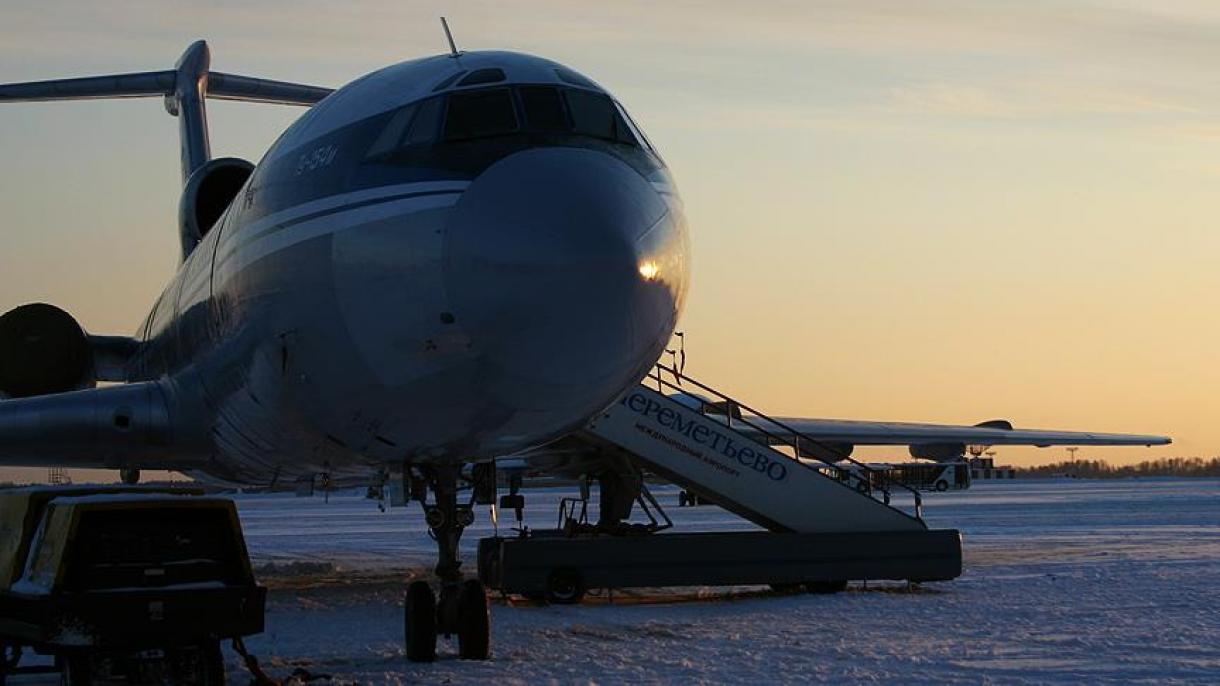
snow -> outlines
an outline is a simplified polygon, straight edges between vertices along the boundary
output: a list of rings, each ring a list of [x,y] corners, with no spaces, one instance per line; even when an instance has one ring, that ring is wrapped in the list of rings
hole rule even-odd
[[[240,496],[238,503],[255,569],[270,588],[266,631],[246,643],[273,676],[286,676],[297,669],[332,677],[311,683],[588,683],[724,682],[1035,683],[1220,683],[1220,480],[1147,480],[978,482],[969,491],[926,494],[925,515],[931,527],[962,530],[967,564],[961,579],[909,589],[905,584],[857,584],[836,595],[778,595],[756,588],[616,592],[610,604],[604,594],[577,606],[549,607],[497,599],[493,606],[493,659],[486,662],[458,661],[454,641],[441,640],[437,664],[407,664],[401,646],[404,579],[428,573],[434,553],[418,506],[381,513],[375,503],[353,494],[332,494],[329,503],[285,495]],[[655,490],[680,531],[753,527],[714,507],[677,508],[675,489]],[[575,496],[575,489],[527,490],[527,523],[538,528],[553,526],[559,498]],[[463,540],[468,570],[473,571],[473,546],[492,530],[484,509]],[[249,676],[232,651],[226,651],[230,683],[249,683]]]
[[[960,580],[909,589],[903,584],[872,584],[832,596],[778,596],[756,589],[705,589],[680,592],[616,592],[613,605],[601,596],[576,607],[542,607],[523,602],[493,604],[493,660],[481,664],[455,660],[456,645],[442,640],[438,664],[408,665],[401,650],[403,578],[425,573],[434,555],[417,507],[380,513],[374,503],[354,496],[332,495],[330,503],[279,496],[242,497],[239,506],[255,565],[266,570],[270,593],[267,631],[247,643],[269,669],[285,674],[298,667],[348,683],[480,682],[493,679],[509,683],[574,682],[578,683],[772,681],[947,683],[1220,682],[1220,480],[980,481],[969,491],[927,495],[925,515],[932,528],[959,528],[964,534],[966,569]],[[674,489],[658,489],[657,494],[681,531],[752,527],[715,507],[677,508]],[[552,526],[560,497],[575,495],[574,489],[529,490],[527,519],[535,527]],[[484,512],[463,541],[468,561],[478,538],[491,532]],[[230,677],[245,676],[233,659]]]

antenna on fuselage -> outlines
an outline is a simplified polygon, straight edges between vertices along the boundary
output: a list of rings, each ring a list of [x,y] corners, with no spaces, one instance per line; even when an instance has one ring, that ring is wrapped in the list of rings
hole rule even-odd
[[[448,24],[446,18],[442,16],[440,19],[445,35],[449,45],[451,57],[458,57],[462,54],[457,48]]]

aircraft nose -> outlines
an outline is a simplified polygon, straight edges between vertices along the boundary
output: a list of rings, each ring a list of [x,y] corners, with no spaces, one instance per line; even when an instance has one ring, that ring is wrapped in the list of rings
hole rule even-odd
[[[519,152],[494,164],[476,179],[453,210],[446,235],[445,287],[456,317],[480,356],[482,381],[521,406],[541,410],[563,407],[594,412],[613,400],[614,395],[658,358],[674,327],[686,288],[687,245],[684,222],[677,207],[671,207],[644,177],[618,158],[597,151],[567,148],[542,148]]]

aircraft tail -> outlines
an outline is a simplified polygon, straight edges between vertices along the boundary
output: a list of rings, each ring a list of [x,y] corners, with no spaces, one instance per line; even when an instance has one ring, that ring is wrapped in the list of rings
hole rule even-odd
[[[189,186],[193,175],[210,173],[211,154],[204,101],[208,97],[232,100],[310,106],[320,101],[333,91],[327,88],[210,71],[210,51],[205,41],[199,40],[190,45],[172,70],[145,72],[0,85],[0,102],[48,101],[163,96],[166,110],[179,119],[183,187]],[[180,228],[183,249],[182,260],[187,257],[209,227],[197,227],[184,220]]]

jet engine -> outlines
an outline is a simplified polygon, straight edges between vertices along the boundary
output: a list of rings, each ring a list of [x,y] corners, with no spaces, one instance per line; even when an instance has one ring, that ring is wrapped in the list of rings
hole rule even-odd
[[[909,446],[909,453],[913,458],[942,462],[956,461],[962,459],[966,450],[965,444],[959,443],[931,443],[929,444],[913,444]]]
[[[0,394],[12,398],[20,398],[90,388],[96,385],[92,352],[88,336],[76,320],[62,309],[45,303],[36,303],[20,306],[0,316]]]
[[[237,158],[218,158],[209,161],[191,175],[183,191],[179,208],[180,231],[185,255],[189,253],[226,211],[254,170],[254,165],[248,161]]]
[[[799,457],[813,458],[824,462],[835,463],[850,457],[854,450],[854,444],[829,441],[812,441],[802,437],[797,439],[799,453]]]

